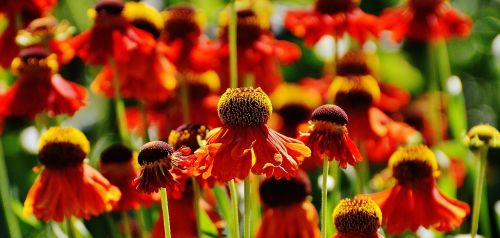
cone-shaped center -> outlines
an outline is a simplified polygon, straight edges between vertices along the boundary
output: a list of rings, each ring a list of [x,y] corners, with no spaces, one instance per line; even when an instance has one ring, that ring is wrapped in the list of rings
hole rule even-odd
[[[173,154],[174,150],[168,143],[161,141],[154,141],[146,143],[142,146],[138,155],[138,161],[141,166],[142,166],[159,161],[165,159],[170,159],[171,155]]]
[[[313,111],[311,119],[314,121],[325,121],[334,123],[342,125],[344,125],[348,123],[348,117],[344,110],[338,106],[331,104],[326,104],[317,108]]]
[[[272,105],[270,100],[266,93],[263,92],[261,88],[244,87],[244,88],[227,89],[225,93],[221,97],[218,104],[218,114],[224,126],[253,126],[264,125],[269,119],[272,112]]]
[[[343,199],[337,206],[334,211],[333,218],[334,216],[334,223],[339,233],[357,235],[363,234],[367,235],[375,233],[381,225],[382,217],[381,211],[377,204],[372,199],[357,199],[353,200],[349,199]]]

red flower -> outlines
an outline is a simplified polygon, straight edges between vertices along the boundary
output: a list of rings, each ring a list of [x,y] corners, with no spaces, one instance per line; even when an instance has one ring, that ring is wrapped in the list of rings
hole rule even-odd
[[[66,114],[73,115],[79,108],[85,104],[87,94],[85,88],[77,84],[65,80],[60,75],[56,74],[58,66],[54,55],[49,56],[47,52],[42,48],[38,47],[32,47],[21,51],[19,57],[14,60],[13,65],[13,72],[19,75],[18,79],[10,89],[4,94],[0,96],[0,115],[9,116],[18,116],[27,117],[33,119],[38,113],[46,111],[52,116],[60,114]]]
[[[83,161],[89,151],[89,143],[84,134],[75,128],[68,128],[52,127],[41,136],[39,144],[39,159],[44,168],[29,191],[24,204],[24,213],[27,215],[35,214],[36,218],[45,221],[54,220],[52,221],[61,222],[74,216],[80,218],[88,219],[92,216],[95,216],[112,209],[116,204],[120,198],[121,194],[117,187],[112,186],[98,171],[83,163]]]
[[[420,41],[432,41],[450,38],[454,36],[466,37],[470,33],[472,26],[472,21],[466,16],[452,8],[448,3],[443,0],[410,0],[407,5],[388,9],[384,11],[381,17],[381,23],[383,28],[392,31],[392,38],[396,41],[400,41],[404,38]]]
[[[435,179],[438,174],[436,158],[431,150],[425,146],[420,145],[398,149],[390,158],[389,163],[393,176],[397,181],[396,185],[390,189],[382,192],[368,195],[361,195],[360,197],[370,197],[380,206],[383,216],[383,222],[386,226],[386,232],[392,234],[398,234],[403,232],[408,229],[414,232],[421,226],[427,228],[431,227],[440,231],[449,231],[459,226],[464,220],[470,210],[469,206],[465,203],[445,196],[438,190]]]
[[[265,124],[268,120],[272,112],[272,105],[267,95],[259,88],[251,88],[244,88],[228,89],[219,100],[218,111],[223,126],[212,130],[207,139],[207,145],[194,152],[197,157],[196,167],[205,179],[212,176],[219,182],[224,182],[234,179],[245,179],[251,170],[254,174],[264,174],[278,178],[284,177],[289,178],[297,173],[298,167],[306,157],[310,156],[310,150],[300,141],[284,136],[269,128]]]
[[[350,138],[347,130],[348,118],[346,113],[339,107],[335,105],[327,104],[321,106],[314,110],[311,118],[309,131],[300,135],[298,138],[311,148],[312,154],[311,158],[319,163],[323,160],[324,156],[328,156],[329,161],[336,159],[339,163],[339,167],[346,169],[348,164],[355,166],[362,158],[357,148]]]
[[[277,40],[273,37],[268,29],[263,29],[260,25],[257,15],[251,10],[242,10],[237,12],[237,41],[238,85],[242,85],[245,78],[252,75],[255,80],[255,85],[262,88],[264,92],[271,93],[283,81],[278,63],[289,64],[300,58],[301,54],[300,49],[295,44],[285,41]],[[220,39],[220,52],[221,67],[217,70],[221,80],[222,88],[228,88],[230,80],[229,73],[229,56],[228,27],[224,25]]]
[[[358,42],[363,43],[367,40],[370,35],[378,36],[379,30],[377,17],[363,12],[358,6],[359,0],[317,0],[314,9],[289,11],[285,17],[285,27],[297,36],[303,39],[305,43],[311,46],[320,40],[324,35],[330,35],[336,38],[341,38],[346,33],[357,40]]]
[[[69,42],[74,49],[76,54],[85,61],[91,64],[98,65],[106,64],[112,58],[116,61],[126,61],[129,56],[128,54],[130,50],[135,49],[146,52],[151,50],[155,42],[153,38],[147,33],[131,25],[122,14],[124,3],[120,0],[102,0],[95,5],[95,12],[94,27],[69,40]]]
[[[362,198],[360,199],[345,199],[341,200],[334,210],[333,215],[334,223],[337,229],[337,233],[331,237],[334,238],[382,238],[384,237],[376,232],[380,228],[382,220],[382,214],[380,209],[376,203],[370,199]]]

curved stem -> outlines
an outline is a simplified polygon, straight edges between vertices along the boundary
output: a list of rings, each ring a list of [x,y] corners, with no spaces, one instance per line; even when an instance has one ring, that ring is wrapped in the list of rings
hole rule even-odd
[[[19,227],[18,221],[12,209],[11,202],[11,196],[10,192],[8,175],[7,170],[3,149],[2,138],[0,134],[0,196],[3,208],[6,223],[8,232],[10,235],[10,237],[21,237],[21,231]]]
[[[245,205],[244,222],[244,237],[246,238],[250,238],[251,236],[251,190],[250,177],[252,176],[248,175],[244,182],[244,201]]]
[[[327,208],[327,196],[328,192],[327,187],[328,170],[329,166],[328,156],[324,154],[323,165],[322,184],[322,188],[321,209],[321,237],[323,238],[327,238],[327,231],[326,227],[327,213],[328,209]]]
[[[161,188],[160,190],[161,196],[162,212],[163,216],[164,228],[165,238],[171,238],[170,223],[169,213],[168,208],[168,203],[167,192],[165,188]]]
[[[479,222],[479,218],[481,203],[481,198],[483,187],[486,169],[488,148],[487,146],[482,146],[484,147],[480,147],[478,153],[476,154],[477,164],[477,169],[475,187],[474,193],[473,210],[472,218],[471,233],[471,238],[475,238],[477,234],[478,226]]]
[[[234,88],[238,87],[238,83],[237,60],[237,15],[236,11],[235,0],[230,0],[229,19],[229,23],[228,27],[229,33],[229,47],[230,81],[230,88]]]
[[[201,212],[199,202],[201,195],[200,187],[195,177],[191,177],[192,184],[193,188],[194,202],[193,200],[194,205],[194,209],[196,218],[197,236],[197,237],[201,237],[202,233],[201,226]]]
[[[234,238],[238,238],[240,237],[239,226],[239,214],[238,201],[238,197],[236,187],[234,180],[232,180],[228,182],[228,187],[229,187],[231,203],[232,213],[231,230]]]

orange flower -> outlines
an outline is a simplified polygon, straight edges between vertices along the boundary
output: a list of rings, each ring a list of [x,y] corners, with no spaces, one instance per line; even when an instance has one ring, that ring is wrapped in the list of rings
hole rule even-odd
[[[382,220],[382,212],[376,203],[370,199],[362,198],[360,199],[345,199],[341,200],[334,210],[333,215],[334,223],[337,229],[337,233],[331,237],[333,238],[382,238],[384,237],[376,232],[380,228]]]
[[[454,36],[466,37],[470,33],[472,26],[472,22],[470,18],[455,10],[444,0],[409,0],[408,5],[393,8],[385,10],[382,15],[380,20],[383,28],[392,31],[392,38],[396,41],[400,41],[404,38],[420,41],[432,41],[450,38]]]
[[[397,181],[396,185],[390,189],[382,192],[368,195],[362,195],[358,197],[371,197],[380,207],[383,214],[383,222],[386,226],[386,232],[392,234],[398,234],[403,232],[408,229],[414,232],[421,226],[427,228],[431,227],[440,231],[449,231],[459,226],[470,211],[468,204],[445,196],[438,190],[435,179],[439,173],[435,156],[429,148],[423,145],[417,145],[398,149],[391,157],[389,161],[389,167],[392,171],[392,175]]]
[[[339,163],[339,167],[346,169],[348,164],[355,166],[362,158],[357,148],[350,138],[347,130],[348,118],[347,114],[338,106],[330,104],[326,104],[315,109],[312,114],[309,131],[300,135],[298,138],[311,148],[312,154],[312,159],[319,162],[323,161],[324,156],[328,156],[329,161],[336,159]]]
[[[90,29],[69,40],[69,42],[79,57],[90,64],[99,65],[106,64],[112,58],[116,61],[125,61],[128,59],[130,50],[135,49],[146,52],[151,50],[154,46],[155,41],[149,34],[131,25],[126,19],[122,13],[125,4],[120,0],[101,0],[95,5],[95,10],[90,12],[95,15],[94,26]]]
[[[32,119],[39,113],[45,111],[52,116],[60,114],[66,114],[73,115],[79,108],[85,104],[87,94],[85,88],[72,82],[63,79],[60,75],[56,74],[58,66],[55,55],[49,55],[46,50],[38,46],[34,46],[21,51],[20,56],[13,61],[12,66],[12,71],[18,75],[18,79],[10,89],[4,94],[0,96],[0,115],[9,116],[20,116]]]
[[[196,167],[201,173],[204,179],[213,176],[218,182],[224,182],[234,179],[245,179],[251,171],[256,174],[264,174],[278,178],[294,176],[298,171],[298,167],[306,157],[310,156],[310,150],[301,142],[295,139],[284,136],[264,125],[269,119],[272,112],[272,105],[267,95],[259,88],[248,87],[244,88],[228,89],[221,97],[218,104],[218,113],[223,126],[211,131],[207,139],[207,145],[194,152],[197,157]]]
[[[139,170],[136,167],[133,160],[133,152],[128,148],[119,144],[115,144],[103,151],[100,158],[100,170],[103,176],[109,180],[111,184],[119,188],[119,189],[122,194],[121,198],[117,204],[113,208],[114,211],[126,211],[140,208],[143,205],[148,206],[155,200],[159,199],[151,195],[139,192],[135,189],[133,181],[139,174]]]
[[[152,48],[146,51],[140,48],[131,49],[128,54],[128,60],[120,61],[115,62],[118,73],[121,95],[126,98],[132,98],[147,101],[163,101],[171,97],[177,85],[175,77],[176,71],[165,55],[167,51],[167,46],[158,40]],[[123,14],[126,19],[135,27],[144,31],[153,39],[159,37],[161,31],[163,27],[163,22],[160,13],[153,8],[144,3],[131,2],[126,4]],[[114,97],[113,77],[115,77],[114,67],[110,62],[104,68],[91,85],[93,91],[103,94],[108,97]]]
[[[98,215],[111,209],[119,200],[121,195],[119,189],[113,186],[97,171],[83,162],[89,151],[89,142],[83,133],[74,128],[51,127],[43,134],[39,142],[39,160],[44,167],[41,173],[35,181],[28,194],[24,204],[24,214],[29,215],[35,214],[36,218],[45,221],[54,220],[52,221],[60,222],[73,216],[88,219],[92,216]]]
[[[291,177],[290,180],[269,178],[263,181],[260,187],[260,195],[265,207],[261,223],[258,229],[256,237],[259,238],[273,237],[288,238],[320,238],[320,231],[318,227],[319,220],[317,212],[313,204],[307,198],[311,192],[311,187],[310,182],[306,174],[301,171],[297,177]]]
[[[359,0],[317,0],[314,9],[289,11],[285,17],[285,27],[297,36],[303,39],[305,43],[311,46],[320,40],[324,35],[330,35],[336,38],[340,38],[346,33],[357,40],[358,42],[363,43],[367,40],[370,35],[378,36],[379,30],[377,17],[363,12],[358,6]]]
[[[239,85],[243,85],[244,79],[249,76],[253,76],[255,80],[255,85],[261,87],[265,92],[270,93],[283,81],[278,63],[289,64],[300,58],[301,54],[299,47],[290,42],[275,39],[271,34],[270,29],[265,29],[260,25],[258,17],[252,10],[240,10],[237,14],[237,56]],[[225,24],[221,29],[220,40],[220,54],[221,66],[218,70],[218,73],[221,78],[222,88],[229,88],[229,55],[228,28]]]

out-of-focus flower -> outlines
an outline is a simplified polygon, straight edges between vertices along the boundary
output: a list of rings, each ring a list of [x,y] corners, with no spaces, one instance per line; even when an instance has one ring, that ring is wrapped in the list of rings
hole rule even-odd
[[[177,85],[175,77],[176,71],[166,56],[167,47],[162,41],[156,41],[154,47],[148,50],[137,48],[131,49],[128,54],[129,56],[127,60],[107,64],[103,70],[96,78],[90,87],[95,91],[101,93],[109,97],[114,97],[113,77],[116,77],[114,70],[118,72],[121,95],[126,98],[132,98],[151,102],[158,101],[164,101],[172,96]],[[150,34],[150,38],[158,38],[163,27],[163,20],[160,13],[152,7],[144,3],[131,2],[126,4],[123,13],[124,18],[133,26]]]
[[[7,21],[7,25],[3,32],[0,33],[0,52],[3,52],[0,56],[0,66],[6,68],[10,66],[12,61],[19,53],[20,48],[15,41],[18,29],[17,24],[19,19],[22,27],[23,27],[29,24],[32,20],[43,16],[49,12],[57,3],[57,0],[7,0],[0,3],[0,18],[5,17]]]
[[[494,127],[490,125],[485,124],[481,124],[473,127],[469,130],[464,140],[465,144],[472,148],[478,148],[483,146],[497,148],[495,147],[500,147],[500,132]]]
[[[299,166],[306,157],[310,156],[310,149],[298,140],[284,136],[269,128],[265,125],[272,113],[272,105],[267,95],[259,88],[246,87],[242,88],[228,89],[221,97],[218,104],[218,113],[223,126],[211,131],[207,139],[207,145],[194,152],[197,157],[196,166],[205,179],[212,176],[219,182],[224,182],[234,179],[245,179],[251,171],[256,174],[265,174],[269,177],[273,175],[278,179],[284,177],[288,178],[297,174]]]
[[[81,107],[85,104],[87,93],[84,87],[64,79],[60,75],[56,74],[58,69],[58,64],[54,54],[50,55],[44,48],[38,46],[34,46],[21,51],[19,56],[12,62],[12,70],[14,74],[18,75],[18,79],[6,93],[0,96],[0,115],[6,116],[19,116],[33,119],[38,113],[45,112],[52,116],[60,114],[67,114],[72,115]]]
[[[431,227],[440,231],[448,231],[457,227],[463,222],[470,210],[469,206],[465,203],[445,196],[438,190],[435,178],[439,174],[437,162],[434,154],[429,148],[423,145],[416,145],[398,149],[391,157],[389,161],[389,166],[392,171],[392,175],[397,181],[396,185],[390,189],[382,192],[368,195],[361,195],[358,197],[371,197],[380,207],[383,214],[383,222],[386,226],[386,232],[392,234],[398,234],[408,229],[414,232],[421,226],[427,228]]]
[[[187,170],[191,169],[192,161],[189,155],[191,151],[188,147],[182,147],[176,151],[166,142],[158,141],[153,141],[147,143],[142,146],[138,156],[138,161],[141,168],[140,174],[135,181],[137,190],[149,194],[154,192],[158,192],[160,188],[167,188],[172,194],[181,193],[184,189],[179,181],[181,177],[189,175]]]
[[[24,213],[27,215],[35,214],[36,218],[45,221],[54,220],[52,221],[60,222],[73,216],[88,219],[92,216],[98,215],[104,212],[109,211],[116,205],[120,198],[121,194],[118,188],[111,184],[97,171],[83,162],[89,151],[90,147],[89,142],[83,133],[75,128],[70,127],[66,128],[56,127],[52,127],[43,134],[39,142],[39,159],[44,169],[35,181],[28,194],[24,204]]]
[[[350,138],[347,127],[348,121],[348,116],[340,107],[331,104],[327,104],[316,108],[312,114],[309,131],[300,135],[298,138],[311,148],[312,154],[311,158],[319,163],[327,156],[329,161],[336,160],[339,162],[339,167],[346,169],[348,164],[354,167],[362,158],[356,146]]]
[[[290,178],[290,180],[270,178],[265,179],[260,186],[260,196],[265,206],[264,214],[256,236],[258,238],[274,237],[287,238],[320,238],[320,231],[318,227],[319,220],[317,212],[313,204],[307,198],[311,192],[311,187],[310,182],[307,176],[304,172],[299,172],[298,176]]]
[[[200,144],[206,137],[208,133],[208,128],[204,125],[190,123],[184,124],[180,126],[174,130],[172,130],[168,138],[168,142],[174,149],[178,149],[184,146],[191,148],[194,151],[200,148]]]
[[[301,56],[300,48],[294,44],[290,42],[275,39],[272,35],[269,29],[262,27],[256,13],[251,10],[241,10],[237,12],[237,48],[238,78],[239,82],[238,85],[242,85],[246,77],[253,77],[256,86],[261,87],[265,92],[270,93],[282,82],[282,78],[278,63],[288,64],[293,62]],[[222,88],[228,88],[230,83],[229,64],[229,40],[228,23],[223,21],[220,36],[220,52],[221,66],[218,73],[221,78]]]
[[[115,144],[103,151],[100,158],[100,170],[103,176],[109,180],[111,184],[119,188],[122,195],[118,203],[112,209],[116,211],[126,211],[140,208],[142,206],[149,206],[155,199],[158,200],[158,198],[149,194],[139,192],[135,189],[133,181],[139,174],[139,169],[135,162],[134,153],[127,147],[119,144]]]
[[[313,9],[289,11],[285,17],[285,27],[297,36],[303,39],[305,43],[311,46],[318,42],[324,35],[330,35],[336,38],[341,38],[346,32],[360,43],[364,43],[370,35],[377,37],[379,32],[377,17],[363,12],[358,6],[360,0],[317,0]]]
[[[189,109],[190,121],[194,123],[203,124],[207,125],[213,128],[214,127],[220,126],[220,124],[217,113],[217,103],[219,99],[218,93],[220,88],[220,81],[218,75],[213,71],[207,71],[202,73],[191,72],[185,73],[182,76],[187,84],[189,100]],[[183,110],[180,106],[179,111]],[[181,112],[180,112],[176,115],[181,115]],[[178,103],[179,106],[182,104]]]
[[[396,41],[400,41],[404,38],[420,41],[432,41],[446,39],[456,36],[465,37],[469,34],[472,28],[472,22],[469,17],[464,15],[453,8],[444,0],[409,0],[407,5],[388,9],[384,11],[380,19],[381,24],[383,29],[392,31],[392,38]]]
[[[191,72],[195,72],[199,73],[214,69],[219,65],[216,59],[217,49],[213,43],[208,40],[202,33],[201,24],[202,26],[202,15],[194,10],[194,8],[188,5],[177,5],[167,9],[163,14],[165,22],[164,27],[164,32],[160,38],[165,44],[169,46],[170,50],[167,54],[170,59],[181,73]]]
[[[338,233],[334,235],[333,238],[382,238],[384,237],[376,232],[381,227],[382,221],[382,213],[378,205],[372,200],[368,198],[363,198],[359,199],[345,199],[341,200],[334,210],[333,215],[334,223]]]
[[[86,62],[96,65],[102,65],[108,63],[110,59],[117,61],[126,61],[129,57],[130,50],[138,50],[146,52],[151,50],[154,46],[155,42],[154,38],[148,33],[135,27],[127,20],[123,14],[124,4],[121,0],[101,0],[96,4],[94,9],[89,9],[89,15],[94,18],[94,24],[92,28],[70,39],[69,42],[75,51],[76,55]]]

